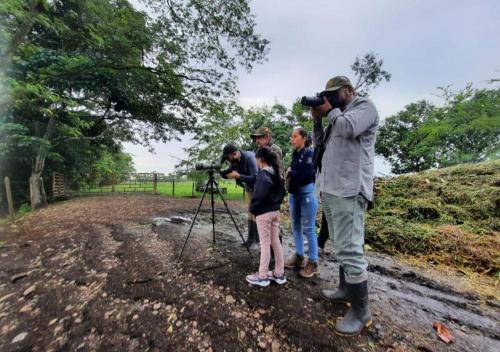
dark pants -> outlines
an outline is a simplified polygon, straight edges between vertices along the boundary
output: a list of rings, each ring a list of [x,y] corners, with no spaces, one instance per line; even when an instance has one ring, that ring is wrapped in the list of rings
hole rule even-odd
[[[324,249],[326,242],[327,241],[329,237],[329,233],[328,224],[324,212],[322,212],[321,223],[318,239],[318,247]]]

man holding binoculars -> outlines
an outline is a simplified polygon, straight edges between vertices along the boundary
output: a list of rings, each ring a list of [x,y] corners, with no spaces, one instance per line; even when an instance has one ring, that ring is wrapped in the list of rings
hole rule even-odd
[[[350,302],[351,306],[344,318],[336,323],[334,329],[338,335],[356,335],[373,322],[368,306],[367,263],[364,254],[364,224],[365,212],[369,203],[373,201],[374,148],[379,117],[375,107],[369,99],[357,96],[349,79],[344,76],[336,76],[328,81],[324,90],[316,97],[304,97],[301,103],[311,107],[311,113],[314,120],[314,139],[317,146],[316,162],[317,168],[316,184],[321,194],[322,204],[331,236],[334,240],[336,256],[339,263],[339,286],[337,290],[322,290],[322,294],[326,299],[337,302]],[[329,125],[324,130],[322,120],[325,116]]]

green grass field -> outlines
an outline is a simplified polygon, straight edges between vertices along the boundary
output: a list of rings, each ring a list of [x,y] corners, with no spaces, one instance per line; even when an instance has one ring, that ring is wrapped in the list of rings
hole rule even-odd
[[[159,182],[157,185],[157,192],[166,195],[180,197],[202,197],[203,192],[198,192],[196,182],[192,181],[169,181],[167,182]],[[113,191],[117,193],[140,192],[153,192],[153,182],[135,182],[133,183],[126,183],[118,184],[113,187],[109,185],[97,187],[82,188],[79,193],[82,194],[109,193]],[[237,200],[245,198],[243,189],[231,181],[219,181],[219,187],[223,194],[225,199]],[[207,182],[203,182],[204,185]]]

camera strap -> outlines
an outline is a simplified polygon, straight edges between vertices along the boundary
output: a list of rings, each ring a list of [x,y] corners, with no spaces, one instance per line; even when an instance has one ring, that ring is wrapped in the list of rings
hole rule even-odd
[[[316,168],[318,172],[321,172],[323,155],[326,149],[326,144],[328,141],[332,131],[333,127],[334,126],[330,123],[329,123],[326,130],[321,142],[319,145],[315,154],[315,162]]]

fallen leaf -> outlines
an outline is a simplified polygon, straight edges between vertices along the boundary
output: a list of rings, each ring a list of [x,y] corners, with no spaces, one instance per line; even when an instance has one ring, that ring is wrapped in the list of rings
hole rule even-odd
[[[451,333],[448,329],[444,324],[438,322],[434,322],[433,324],[433,328],[437,330],[438,337],[443,341],[448,344],[452,342],[453,341],[453,337]]]
[[[169,324],[175,322],[177,318],[176,313],[174,312],[170,314],[167,320],[167,324],[168,322]]]

